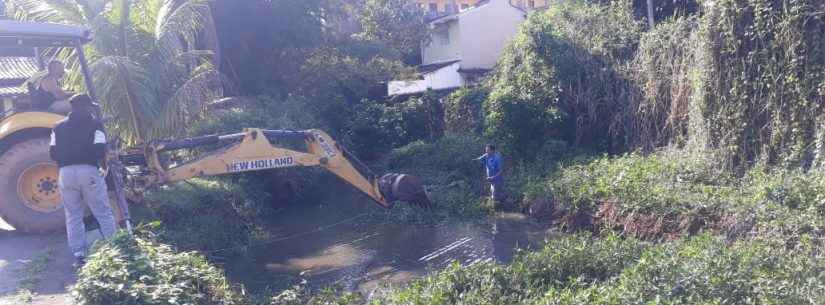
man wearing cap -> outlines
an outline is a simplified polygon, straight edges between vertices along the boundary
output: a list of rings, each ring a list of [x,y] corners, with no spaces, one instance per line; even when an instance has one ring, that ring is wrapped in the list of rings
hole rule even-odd
[[[58,185],[61,192],[66,219],[66,224],[68,244],[76,260],[74,266],[79,267],[85,263],[86,249],[86,229],[83,221],[86,205],[99,223],[104,238],[110,238],[115,232],[115,222],[112,210],[109,204],[106,185],[103,175],[99,169],[106,152],[106,137],[102,123],[93,116],[93,103],[89,95],[81,94],[73,97],[69,100],[71,107],[71,113],[53,129],[51,136],[50,153],[51,158],[57,162],[59,167],[59,176]]]

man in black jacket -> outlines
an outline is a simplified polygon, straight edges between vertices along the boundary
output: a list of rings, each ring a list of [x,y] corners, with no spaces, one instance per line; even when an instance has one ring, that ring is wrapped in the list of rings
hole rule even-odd
[[[71,98],[70,102],[72,111],[67,118],[59,123],[52,131],[50,151],[51,158],[57,162],[59,167],[59,176],[58,185],[61,192],[66,219],[66,226],[69,247],[76,259],[76,267],[85,263],[86,249],[86,229],[83,221],[86,205],[99,223],[104,238],[110,238],[115,232],[115,222],[108,198],[106,184],[99,167],[105,156],[106,150],[106,137],[102,123],[93,116],[93,104],[91,98],[87,95],[78,95]]]

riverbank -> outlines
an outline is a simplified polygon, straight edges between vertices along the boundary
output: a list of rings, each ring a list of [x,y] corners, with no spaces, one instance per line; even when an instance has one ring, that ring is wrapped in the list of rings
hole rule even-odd
[[[687,299],[708,301],[730,299],[804,301],[803,295],[821,296],[818,277],[821,230],[825,217],[820,211],[825,187],[825,174],[815,170],[807,172],[756,168],[738,177],[718,169],[701,156],[664,152],[647,155],[559,159],[551,171],[531,171],[518,164],[511,169],[511,190],[518,206],[544,210],[530,217],[520,213],[494,212],[483,204],[483,195],[455,186],[433,196],[436,203],[450,212],[432,213],[400,207],[384,212],[354,193],[327,187],[332,196],[310,204],[292,206],[267,213],[270,222],[257,220],[243,238],[216,238],[233,243],[199,245],[182,233],[159,237],[174,245],[177,238],[183,238],[183,247],[205,247],[201,252],[226,270],[228,280],[254,303],[268,303],[274,296],[293,293],[299,305],[316,298],[341,298],[346,305],[378,300],[384,304],[524,304],[587,303],[620,304],[622,300],[648,301],[657,298],[677,303]],[[470,178],[447,166],[448,159],[425,166],[418,162],[430,162],[406,151],[418,173],[440,173],[440,177],[422,175],[429,184],[449,176],[459,184]],[[652,291],[620,291],[632,281],[650,282]],[[222,228],[184,217],[166,228],[200,222],[212,231]],[[753,290],[745,289],[756,284],[788,288]],[[240,223],[251,218],[231,219],[215,214],[208,217]],[[465,197],[475,200],[442,203],[443,198]],[[428,154],[427,144],[417,144],[419,153]],[[231,202],[229,211],[240,216],[237,204]],[[460,217],[453,213],[470,210],[480,211]],[[199,200],[194,207],[216,203]],[[199,191],[199,198],[208,198],[208,192]],[[206,188],[226,195],[221,188]],[[718,275],[711,270],[731,270]],[[175,196],[186,196],[178,187]],[[657,269],[674,272],[656,274]],[[534,250],[518,252],[518,247]],[[712,283],[699,283],[700,277]]]

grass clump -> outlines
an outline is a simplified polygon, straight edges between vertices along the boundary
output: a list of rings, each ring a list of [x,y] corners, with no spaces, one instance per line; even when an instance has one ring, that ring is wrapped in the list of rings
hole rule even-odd
[[[137,237],[120,232],[110,241],[95,250],[79,273],[77,282],[71,292],[77,305],[118,304],[138,305],[143,304],[219,304],[224,305],[241,304],[240,296],[231,288],[221,270],[209,264],[204,257],[193,252],[176,252],[170,246],[158,243],[149,238]]]
[[[820,270],[824,267],[821,261],[821,250],[809,244],[791,249],[765,242],[740,242],[730,245],[717,238],[704,235],[687,240],[648,247],[636,262],[623,270],[619,275],[607,281],[585,288],[570,287],[549,290],[543,297],[531,304],[751,304],[818,304],[825,293],[825,288]]]
[[[353,293],[344,293],[333,287],[329,287],[317,290],[313,290],[307,287],[306,282],[296,285],[289,289],[284,290],[270,298],[270,305],[355,305],[364,304],[364,300],[360,295]]]
[[[678,241],[659,244],[646,244],[634,239],[624,239],[613,236],[603,239],[591,239],[588,235],[574,234],[550,242],[543,250],[518,256],[511,265],[481,264],[465,267],[457,265],[415,282],[408,287],[389,294],[377,303],[387,304],[657,304],[816,304],[824,296],[821,249],[809,242],[790,249],[767,241],[727,243],[718,238],[706,235]]]
[[[623,240],[614,236],[597,241],[584,234],[576,234],[549,242],[543,250],[530,253],[522,253],[509,265],[501,265],[494,263],[482,263],[467,267],[455,264],[446,269],[435,274],[413,282],[410,286],[389,295],[378,303],[387,304],[503,304],[523,304],[532,299],[542,296],[548,289],[573,285],[583,285],[597,283],[615,276],[627,265],[635,261],[645,246],[640,242],[633,240]]]
[[[186,183],[180,183],[164,187],[148,194],[146,202],[149,208],[139,220],[150,224],[149,228],[156,233],[159,240],[185,250],[196,250],[210,253],[214,251],[226,249],[239,249],[250,242],[256,229],[254,219],[264,208],[254,195],[261,193],[251,193],[245,196],[242,189],[229,182],[212,180],[197,180]],[[230,255],[236,252],[228,250],[218,254]]]

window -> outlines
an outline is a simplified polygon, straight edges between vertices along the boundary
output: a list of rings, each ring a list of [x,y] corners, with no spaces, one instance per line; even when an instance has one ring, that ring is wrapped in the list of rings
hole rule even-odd
[[[445,24],[438,26],[435,30],[435,40],[441,45],[449,45],[450,43],[449,26]]]
[[[455,13],[457,11],[456,6],[455,4],[446,4],[445,9],[446,13]]]
[[[433,13],[437,13],[438,9],[437,3],[429,3],[429,12]]]
[[[528,3],[529,8],[535,8],[535,1],[533,0],[529,0]]]

